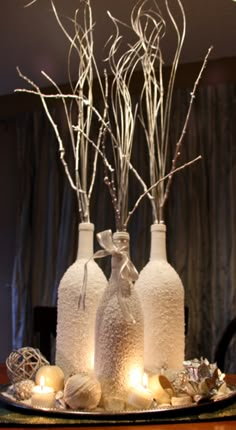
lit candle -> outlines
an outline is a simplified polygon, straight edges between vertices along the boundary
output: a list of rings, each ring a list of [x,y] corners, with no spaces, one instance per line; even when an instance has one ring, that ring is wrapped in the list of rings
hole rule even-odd
[[[44,383],[44,378],[42,377],[40,381],[40,385],[35,386],[32,391],[31,404],[36,407],[41,408],[54,408],[55,406],[55,393],[53,389],[53,388],[45,386]]]
[[[174,391],[172,386],[170,382],[164,375],[160,375],[156,374],[157,375],[152,375],[149,379],[149,388],[153,394],[153,396],[155,400],[158,404],[170,404],[171,400],[171,398],[174,394]]]
[[[128,399],[127,403],[131,406],[138,409],[148,409],[150,408],[153,401],[153,396],[152,392],[147,388],[148,381],[147,383],[147,375],[145,374],[144,373],[143,382],[144,385],[138,384],[134,386],[131,387],[128,394]]]

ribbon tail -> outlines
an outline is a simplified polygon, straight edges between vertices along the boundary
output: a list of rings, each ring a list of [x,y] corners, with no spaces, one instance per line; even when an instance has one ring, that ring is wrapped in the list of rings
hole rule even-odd
[[[78,305],[78,309],[83,308],[83,310],[85,310],[85,306],[86,292],[87,279],[88,275],[88,270],[87,266],[89,262],[93,257],[91,257],[84,265],[84,272],[83,281],[80,294],[79,296]]]
[[[125,300],[122,296],[121,290],[120,292],[119,290],[118,297],[118,301],[122,312],[126,321],[128,322],[132,322],[134,325],[136,322],[136,321],[133,316],[131,312],[127,303],[125,303]]]
[[[85,311],[86,292],[88,279],[88,263],[93,259],[102,258],[107,256],[111,254],[105,250],[98,250],[97,252],[88,259],[84,265],[84,272],[83,281],[80,294],[79,296],[78,305],[78,310],[81,306]]]
[[[128,256],[123,254],[123,263],[120,270],[122,280],[123,279],[125,279],[130,283],[137,281],[137,280],[139,276],[138,272],[134,265],[130,260]]]

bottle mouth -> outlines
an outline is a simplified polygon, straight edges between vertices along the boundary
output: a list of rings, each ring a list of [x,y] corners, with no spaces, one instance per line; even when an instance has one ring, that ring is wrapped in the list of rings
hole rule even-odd
[[[94,231],[94,224],[92,223],[86,222],[82,222],[80,223],[79,224],[79,231]]]
[[[151,227],[151,232],[155,231],[155,232],[157,231],[162,232],[166,232],[166,225],[163,223],[154,223],[156,224],[152,224]]]
[[[129,233],[127,232],[115,232],[113,235],[113,240],[116,241],[120,240],[121,241],[129,241]]]

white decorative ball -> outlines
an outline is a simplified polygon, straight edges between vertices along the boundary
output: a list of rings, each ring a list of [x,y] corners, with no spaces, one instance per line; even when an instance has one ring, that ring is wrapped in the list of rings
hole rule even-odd
[[[101,398],[101,385],[97,379],[94,375],[84,374],[76,374],[70,377],[69,377],[65,385],[64,392],[64,400],[67,405],[72,409],[93,409],[97,407]]]

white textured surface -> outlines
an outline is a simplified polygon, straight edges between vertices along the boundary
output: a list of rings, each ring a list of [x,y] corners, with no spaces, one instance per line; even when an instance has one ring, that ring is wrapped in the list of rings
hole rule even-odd
[[[66,403],[70,408],[75,409],[94,409],[98,404],[100,400],[101,396],[101,386],[99,382],[95,377],[95,376],[83,374],[77,374],[72,376],[67,380],[64,391],[64,399]]]
[[[102,385],[102,390],[104,398],[107,396],[119,398],[124,398],[124,394],[130,385],[132,375],[134,371],[138,371],[141,377],[143,371],[143,317],[141,305],[137,294],[134,287],[131,288],[130,293],[128,288],[125,295],[122,299],[129,309],[136,323],[126,319],[120,305],[117,293],[117,288],[120,288],[119,270],[113,270],[111,278],[104,294],[100,305],[98,309],[96,323],[95,352],[95,372]]]
[[[140,273],[136,286],[142,305],[144,317],[144,359],[145,369],[154,371],[162,367],[174,369],[179,369],[183,367],[184,354],[185,350],[184,319],[184,289],[180,278],[175,270],[168,262],[166,256],[166,227],[164,223],[151,225],[151,241],[150,260]]]
[[[164,367],[178,369],[183,367],[185,343],[184,330],[184,291],[182,283],[178,275],[171,265],[166,260],[156,260],[148,262],[142,271],[136,284],[136,288],[142,304],[144,316],[144,361],[146,369],[152,369]]]
[[[83,258],[75,261],[75,263],[68,268],[60,282],[58,293],[58,315],[56,345],[56,364],[62,368],[66,378],[73,374],[93,369],[94,355],[94,346],[95,324],[96,312],[98,303],[106,286],[107,281],[102,271],[97,264],[92,259],[88,264],[88,278],[86,292],[85,311],[82,307],[78,308],[79,295],[83,281],[84,271],[84,265],[88,260]]]

